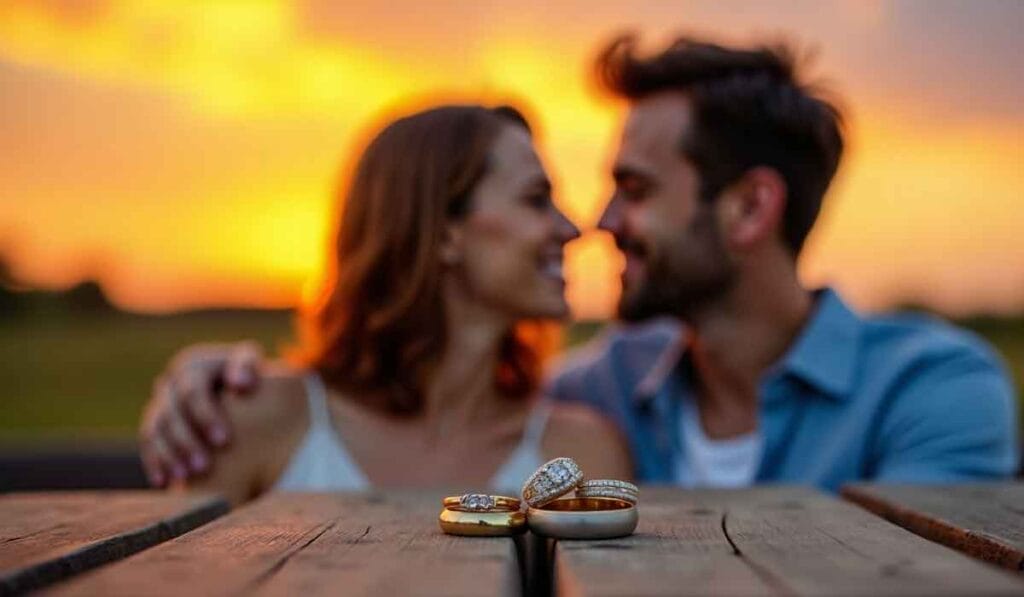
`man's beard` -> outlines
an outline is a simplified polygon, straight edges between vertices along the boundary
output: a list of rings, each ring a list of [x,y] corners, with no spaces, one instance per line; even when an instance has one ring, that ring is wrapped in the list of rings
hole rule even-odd
[[[688,232],[673,246],[665,246],[645,254],[646,267],[638,288],[624,288],[618,307],[618,317],[625,321],[635,322],[658,316],[674,316],[686,321],[691,319],[694,313],[717,301],[733,287],[737,271],[729,258],[715,224],[710,206],[704,205],[695,216]]]

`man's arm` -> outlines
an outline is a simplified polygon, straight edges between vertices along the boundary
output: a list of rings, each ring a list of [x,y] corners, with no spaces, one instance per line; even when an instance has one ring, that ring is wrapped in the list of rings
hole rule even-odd
[[[206,470],[210,462],[210,448],[222,448],[230,442],[231,422],[218,396],[225,388],[243,396],[257,388],[263,356],[262,350],[256,342],[241,342],[236,344],[201,344],[184,348],[173,358],[166,369],[155,381],[150,399],[143,412],[139,430],[140,457],[151,484],[159,487]]]
[[[595,337],[558,358],[549,372],[543,391],[545,395],[558,402],[582,402],[609,416],[624,407],[624,402],[667,349],[680,338],[681,330],[678,324],[664,318],[650,322],[637,324],[610,324]]]
[[[998,363],[984,355],[964,351],[909,376],[906,385],[897,392],[880,426],[872,478],[878,482],[937,483],[1010,477],[1017,466],[1017,421],[1015,395],[1008,378]]]

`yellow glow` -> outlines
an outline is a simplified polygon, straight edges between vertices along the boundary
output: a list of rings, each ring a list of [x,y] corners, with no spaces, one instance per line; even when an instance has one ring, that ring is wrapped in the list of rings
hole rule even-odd
[[[878,308],[900,299],[899,295],[926,296],[931,305],[955,313],[967,313],[980,301],[1001,312],[1019,308],[1022,291],[1021,266],[1024,262],[1024,244],[1020,235],[1024,219],[1020,207],[1020,189],[1024,188],[1024,170],[1021,166],[1024,140],[1017,129],[996,122],[962,126],[935,127],[916,125],[882,113],[863,110],[863,124],[855,131],[850,155],[828,205],[828,210],[803,263],[805,277],[813,282],[836,281],[861,304]]]
[[[595,223],[609,188],[607,164],[621,109],[592,93],[588,69],[598,38],[528,32],[530,26],[496,24],[464,55],[423,56],[390,52],[364,39],[310,35],[303,27],[297,3],[283,1],[184,2],[123,0],[100,4],[95,13],[68,16],[46,3],[16,2],[0,6],[0,62],[124,100],[137,113],[123,114],[102,95],[87,106],[105,120],[97,124],[80,115],[49,130],[45,121],[29,131],[72,153],[66,158],[44,146],[40,157],[4,171],[3,184],[17,201],[0,201],[0,233],[11,233],[16,270],[28,279],[51,286],[70,283],[84,275],[99,276],[121,304],[140,309],[167,309],[218,302],[284,306],[312,293],[323,261],[336,173],[372,117],[411,98],[440,97],[516,102],[525,98],[539,126],[541,149],[552,171],[560,204],[582,228]],[[879,307],[912,295],[953,311],[1018,308],[1024,299],[1022,219],[1019,203],[1024,181],[1022,123],[994,120],[949,127],[913,117],[917,100],[864,93],[854,121],[851,150],[820,227],[810,241],[801,271],[809,283],[835,282],[861,305]],[[609,316],[616,298],[621,261],[608,239],[596,234],[571,246],[568,257],[569,297],[578,317]],[[856,25],[873,26],[886,20],[885,4],[852,2],[846,8]],[[66,90],[69,110],[82,99]]]

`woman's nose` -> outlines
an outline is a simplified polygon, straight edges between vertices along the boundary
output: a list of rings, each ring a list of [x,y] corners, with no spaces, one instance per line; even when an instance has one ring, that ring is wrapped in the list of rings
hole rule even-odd
[[[563,244],[567,243],[581,236],[579,228],[560,211],[556,209],[557,227],[558,240]]]

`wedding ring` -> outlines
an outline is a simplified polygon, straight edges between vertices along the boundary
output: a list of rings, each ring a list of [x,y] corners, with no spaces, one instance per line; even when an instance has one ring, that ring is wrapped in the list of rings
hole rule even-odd
[[[527,528],[525,514],[518,510],[483,512],[473,512],[444,508],[439,515],[439,524],[442,531],[447,534],[463,536],[511,536],[525,532]]]
[[[521,506],[521,501],[515,498],[493,495],[471,493],[460,496],[451,496],[443,499],[443,506],[448,509],[470,512],[503,512],[519,510]]]
[[[577,463],[570,458],[560,456],[544,464],[528,478],[522,489],[522,496],[530,507],[539,507],[569,493],[582,481],[583,475]]]
[[[631,483],[623,481],[602,479],[600,480],[588,480],[583,482],[577,486],[575,493],[576,497],[599,497],[614,498],[629,502],[635,505],[638,500],[639,490],[637,486]]]
[[[606,539],[627,536],[635,531],[639,519],[638,508],[630,502],[613,498],[593,497],[581,498],[577,497],[557,499],[540,508],[530,507],[527,512],[527,519],[530,530],[537,535],[557,539]]]

